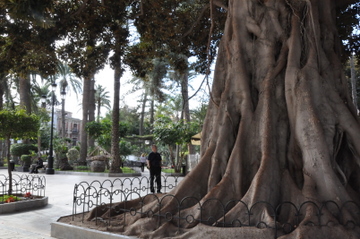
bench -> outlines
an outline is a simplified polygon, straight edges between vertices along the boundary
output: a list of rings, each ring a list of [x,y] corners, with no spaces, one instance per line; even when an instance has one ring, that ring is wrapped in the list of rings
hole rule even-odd
[[[43,168],[39,168],[38,171],[40,173],[45,173],[47,168],[48,162],[43,162]]]

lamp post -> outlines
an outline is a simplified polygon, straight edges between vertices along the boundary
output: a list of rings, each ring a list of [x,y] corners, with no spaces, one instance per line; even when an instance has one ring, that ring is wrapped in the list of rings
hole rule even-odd
[[[65,136],[65,100],[66,94],[65,87],[63,87],[63,88],[60,94],[61,94],[62,104],[62,138],[65,138],[66,134]]]
[[[54,170],[53,166],[54,162],[53,153],[53,134],[54,114],[55,96],[55,90],[57,85],[56,83],[52,83],[51,105],[51,121],[50,138],[50,142],[48,162],[46,172],[46,174],[54,174]],[[43,102],[46,101],[46,96],[42,96],[42,100]]]

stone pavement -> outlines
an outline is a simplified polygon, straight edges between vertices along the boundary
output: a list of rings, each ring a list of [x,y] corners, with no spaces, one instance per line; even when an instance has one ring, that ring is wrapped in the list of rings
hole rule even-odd
[[[72,214],[72,201],[74,185],[83,181],[91,182],[95,180],[103,181],[107,179],[114,180],[115,177],[84,175],[58,174],[55,173],[54,175],[40,174],[46,176],[46,189],[45,194],[48,198],[48,205],[39,209],[0,215],[0,239],[51,239],[50,232],[51,234],[51,223],[56,222],[60,217]],[[7,169],[0,169],[0,174],[8,175]],[[29,174],[27,173],[14,171],[13,174]],[[142,174],[148,175],[148,171]]]

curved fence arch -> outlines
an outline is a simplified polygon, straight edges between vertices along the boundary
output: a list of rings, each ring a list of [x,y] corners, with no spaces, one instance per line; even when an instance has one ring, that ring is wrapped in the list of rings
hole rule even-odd
[[[204,201],[194,197],[190,197],[179,198],[166,192],[176,187],[179,181],[177,177],[167,176],[162,176],[163,189],[166,194],[149,194],[149,178],[142,176],[143,177],[125,178],[118,178],[101,182],[97,180],[90,183],[84,182],[75,185],[74,189],[73,220],[75,215],[82,214],[82,220],[84,220],[84,215],[92,209],[98,206],[100,211],[96,213],[94,219],[95,223],[105,223],[109,225],[113,222],[119,224],[120,222],[112,221],[111,217],[106,219],[101,218],[102,213],[107,211],[118,214],[125,213],[122,222],[125,226],[127,217],[135,216],[156,218],[158,225],[165,221],[172,222],[178,226],[179,232],[184,224],[188,227],[200,223],[213,226],[222,227],[249,227],[266,228],[274,230],[274,239],[280,235],[289,234],[296,228],[305,216],[305,212],[310,206],[315,212],[315,221],[310,221],[307,223],[317,226],[327,226],[329,222],[323,222],[324,215],[331,213],[338,223],[348,228],[352,228],[360,226],[360,206],[356,202],[350,201],[340,205],[333,201],[325,201],[321,203],[310,201],[306,201],[298,205],[292,202],[287,201],[274,205],[265,201],[259,201],[249,205],[240,199],[235,199],[224,202],[220,199],[214,198],[210,198]],[[227,219],[226,214],[237,205],[241,210],[237,218]],[[193,215],[184,213],[185,209],[191,207],[197,208],[199,211]],[[154,209],[145,209],[144,206],[149,200],[158,206]],[[166,211],[164,205],[170,202],[176,206],[171,207],[173,211]],[[265,211],[268,215],[267,221],[263,220],[260,215]],[[356,216],[351,220],[345,219],[349,212]],[[202,213],[210,206],[211,210],[206,210],[206,215]],[[210,212],[216,212],[213,216]]]
[[[13,173],[11,183],[8,175],[0,174],[0,194],[2,195],[6,195],[8,194],[9,186],[12,185],[12,193],[10,194],[17,195],[23,195],[27,193],[29,193],[33,196],[40,197],[44,197],[45,195],[46,183],[46,179],[44,176],[34,175],[27,175],[23,174],[23,175],[14,174]],[[0,200],[0,204],[6,203],[4,201]]]

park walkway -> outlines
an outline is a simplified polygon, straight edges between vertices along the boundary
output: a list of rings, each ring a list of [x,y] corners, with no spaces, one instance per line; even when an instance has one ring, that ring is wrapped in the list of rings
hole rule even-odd
[[[111,177],[88,175],[55,174],[54,175],[38,174],[46,176],[46,189],[45,194],[48,198],[48,205],[39,209],[0,215],[0,239],[51,239],[50,232],[51,234],[51,223],[56,222],[60,217],[72,214],[72,201],[74,185],[83,181],[91,182],[95,180],[103,181],[107,179],[114,180],[115,178]],[[4,174],[7,175],[7,169],[0,169],[0,174]],[[29,174],[22,172],[12,172],[15,174]],[[145,171],[142,176],[147,176],[149,171]]]

